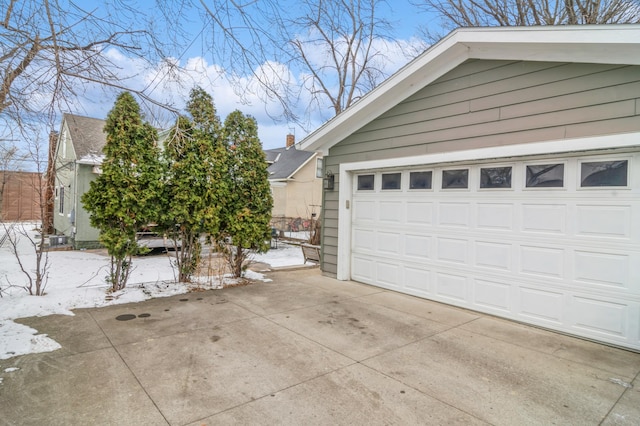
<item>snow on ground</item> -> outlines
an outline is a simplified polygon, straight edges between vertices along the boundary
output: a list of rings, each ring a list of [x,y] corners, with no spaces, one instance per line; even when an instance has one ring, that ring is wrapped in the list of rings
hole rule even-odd
[[[59,344],[43,334],[38,334],[37,330],[11,321],[18,318],[56,314],[73,315],[72,309],[103,306],[141,301],[156,297],[165,297],[188,292],[194,285],[176,282],[169,255],[165,254],[134,257],[132,272],[126,289],[107,296],[107,286],[105,282],[109,266],[109,258],[102,254],[89,251],[53,251],[47,253],[49,262],[48,279],[44,296],[31,296],[22,288],[28,283],[8,243],[0,247],[0,360],[23,354],[53,351],[60,348]],[[267,253],[253,255],[253,261],[268,264],[273,267],[301,265],[305,262],[300,247],[279,241],[276,249],[271,249]],[[35,254],[26,237],[21,237],[17,249],[25,268],[32,269],[35,264]],[[264,281],[264,275],[248,270],[245,278]],[[21,225],[31,236],[35,235],[32,224]],[[0,225],[0,241],[5,231]]]

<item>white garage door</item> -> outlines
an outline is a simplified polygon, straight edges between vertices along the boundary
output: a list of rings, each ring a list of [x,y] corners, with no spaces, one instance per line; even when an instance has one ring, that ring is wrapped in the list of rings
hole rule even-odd
[[[351,276],[354,280],[625,347],[640,351],[640,152],[624,154],[537,159],[520,159],[512,161],[453,164],[385,170],[367,170],[354,173],[352,195]]]

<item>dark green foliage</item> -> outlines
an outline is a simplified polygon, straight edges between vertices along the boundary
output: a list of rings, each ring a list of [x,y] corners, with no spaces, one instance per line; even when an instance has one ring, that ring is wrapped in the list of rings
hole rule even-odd
[[[113,108],[108,114],[104,130],[107,135],[104,150],[105,158],[102,164],[102,173],[90,184],[90,188],[81,199],[90,216],[91,224],[100,230],[100,241],[106,247],[111,258],[111,269],[108,279],[114,292],[125,287],[131,270],[131,257],[145,251],[136,244],[136,233],[158,217],[159,209],[158,197],[161,186],[161,170],[159,164],[159,152],[156,144],[157,132],[150,124],[143,122],[138,104],[130,93],[124,92],[117,99]]]
[[[152,222],[181,248],[175,254],[180,281],[190,281],[200,264],[203,237],[224,250],[235,277],[240,277],[250,251],[266,252],[270,235],[270,222],[273,203],[268,179],[267,164],[257,133],[256,120],[237,111],[231,113],[222,127],[216,112],[213,100],[203,89],[196,88],[191,91],[187,109],[190,115],[180,117],[165,139],[162,160],[156,143],[158,134],[149,124],[142,122],[139,106],[128,92],[120,95],[108,116],[106,125],[107,141],[101,175],[94,181],[82,201],[91,215],[91,223],[100,230],[100,239],[111,255],[110,282],[114,291],[124,288],[131,270],[131,257],[144,251],[136,244],[136,233]]]
[[[224,124],[224,140],[229,148],[229,167],[230,189],[227,207],[224,211],[223,224],[226,234],[231,237],[232,247],[228,249],[227,255],[234,276],[240,277],[243,270],[243,265],[250,249],[259,252],[268,251],[270,235],[270,222],[273,203],[268,176],[267,165],[264,152],[257,134],[257,123],[253,117],[247,116],[236,110],[227,117]]]
[[[165,208],[160,227],[176,242],[180,242],[181,248],[176,257],[180,281],[189,281],[200,263],[201,245],[200,239],[203,234],[217,236],[220,230],[221,211],[228,192],[227,178],[227,152],[220,139],[221,125],[215,109],[212,97],[199,87],[191,91],[187,109],[192,118],[180,117],[165,142],[164,156],[167,169],[165,180],[164,196]]]

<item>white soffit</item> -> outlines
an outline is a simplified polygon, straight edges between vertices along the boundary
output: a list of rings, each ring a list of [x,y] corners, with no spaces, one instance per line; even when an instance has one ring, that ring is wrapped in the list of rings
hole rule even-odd
[[[383,82],[359,101],[326,123],[300,142],[300,149],[311,151],[321,151],[326,154],[328,149],[400,102],[407,98],[468,59],[540,61],[640,65],[640,25],[597,25],[472,28],[457,29]]]

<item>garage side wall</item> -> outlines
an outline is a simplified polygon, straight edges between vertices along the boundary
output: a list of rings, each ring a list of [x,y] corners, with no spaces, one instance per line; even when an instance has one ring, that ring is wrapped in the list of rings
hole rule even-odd
[[[617,65],[469,60],[369,123],[331,148],[325,159],[326,170],[332,171],[336,178],[336,189],[325,193],[323,220],[323,259],[322,268],[325,274],[335,277],[337,270],[338,205],[339,169],[340,163],[385,159],[497,146],[640,131],[640,67]]]

